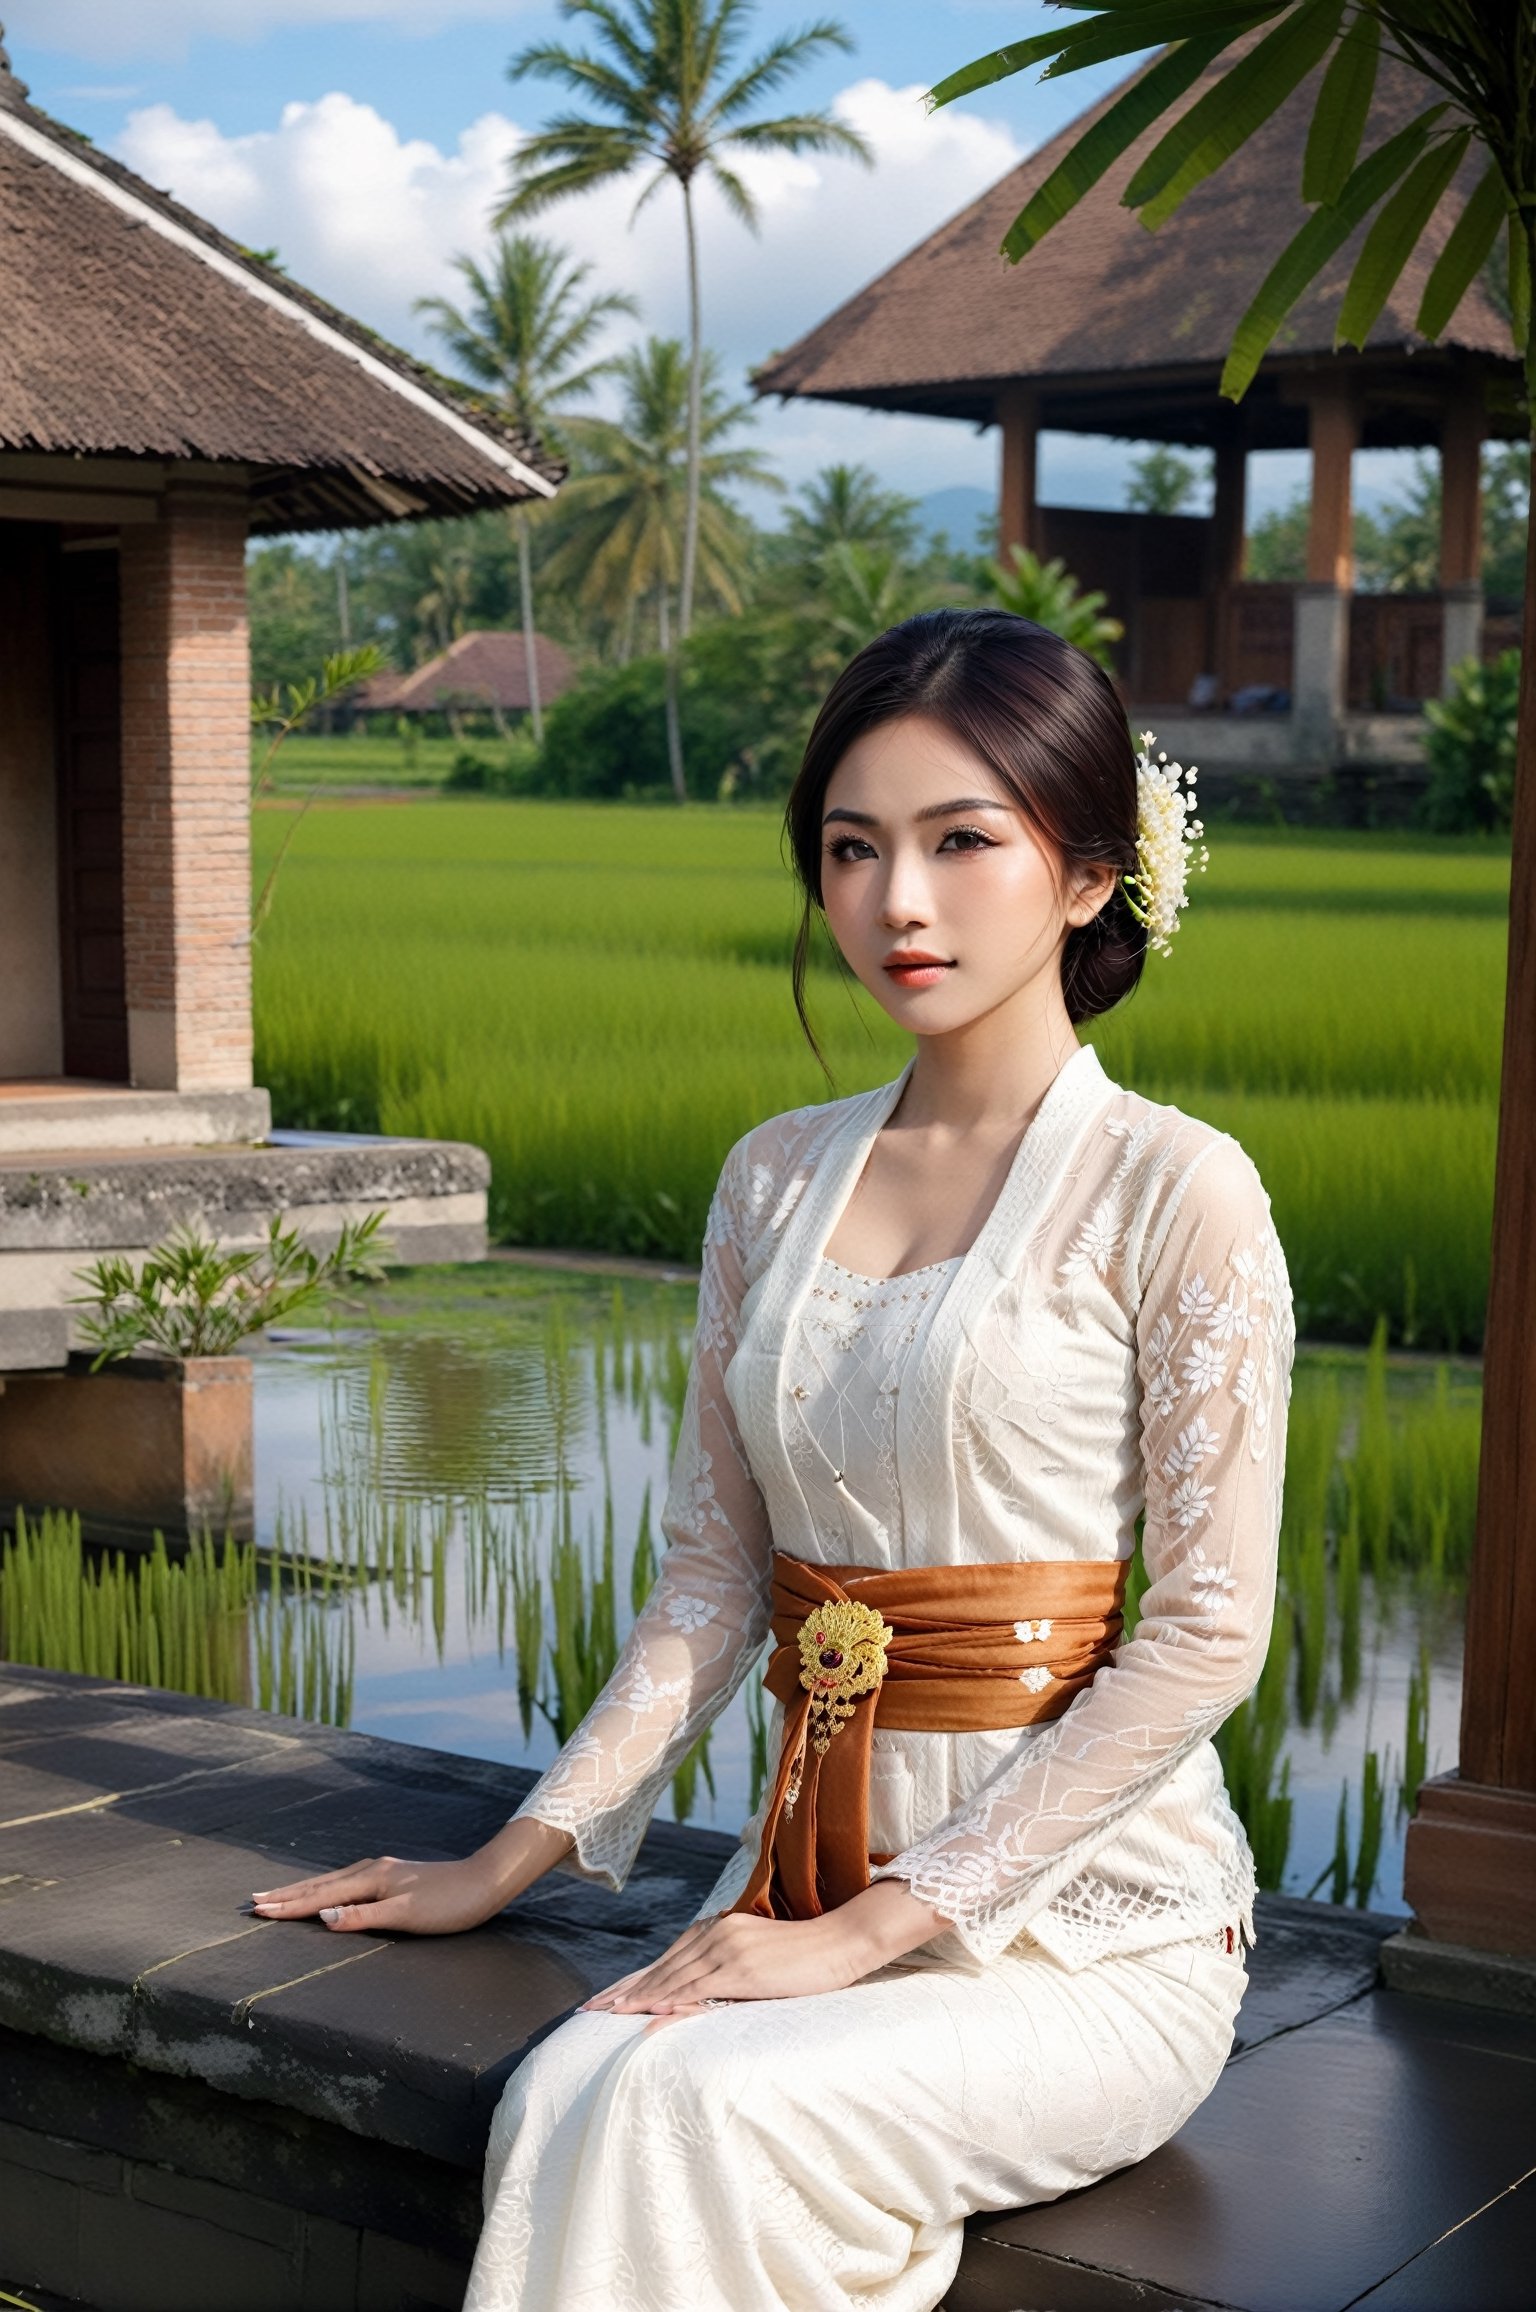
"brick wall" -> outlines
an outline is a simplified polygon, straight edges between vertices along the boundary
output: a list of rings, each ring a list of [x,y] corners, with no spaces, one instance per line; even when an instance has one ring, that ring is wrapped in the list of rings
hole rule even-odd
[[[172,481],[155,524],[125,527],[122,538],[122,631],[125,941],[131,1072],[134,1083],[151,1089],[243,1089],[251,1084],[249,789],[249,663],[245,576],[246,499],[243,490]]]

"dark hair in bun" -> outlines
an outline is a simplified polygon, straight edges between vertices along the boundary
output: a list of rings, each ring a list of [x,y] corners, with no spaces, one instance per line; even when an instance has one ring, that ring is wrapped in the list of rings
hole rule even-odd
[[[797,1012],[815,1050],[803,996],[813,911],[821,906],[822,817],[827,784],[849,747],[867,731],[917,713],[941,724],[987,765],[1067,869],[1108,863],[1126,874],[1135,872],[1138,798],[1135,756],[1123,708],[1107,675],[1089,655],[1037,624],[1004,610],[926,611],[892,628],[864,647],[839,674],[818,715],[786,807],[786,828],[805,900],[794,952],[793,979]],[[1097,916],[1068,933],[1062,960],[1062,988],[1069,1016],[1076,1025],[1107,1011],[1133,991],[1141,977],[1148,939],[1119,880]]]

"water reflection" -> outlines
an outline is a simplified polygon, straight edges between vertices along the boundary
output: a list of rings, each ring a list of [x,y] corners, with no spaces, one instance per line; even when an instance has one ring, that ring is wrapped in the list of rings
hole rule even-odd
[[[328,1569],[316,1611],[345,1621],[343,1693],[355,1727],[538,1768],[596,1694],[655,1574],[657,1507],[664,1493],[686,1382],[694,1298],[684,1287],[506,1269],[422,1272],[370,1296],[346,1333],[288,1337],[257,1362],[257,1532],[265,1546]],[[1475,1495],[1478,1403],[1475,1372],[1389,1361],[1379,1340],[1373,1351],[1304,1356],[1294,1382],[1276,1637],[1259,1691],[1222,1733],[1227,1776],[1268,1884],[1350,1900],[1399,1905],[1405,1801],[1423,1775],[1454,1758],[1460,1670],[1460,1599]],[[766,1723],[754,1680],[674,1781],[674,1813],[733,1829],[753,1806],[765,1769]]]

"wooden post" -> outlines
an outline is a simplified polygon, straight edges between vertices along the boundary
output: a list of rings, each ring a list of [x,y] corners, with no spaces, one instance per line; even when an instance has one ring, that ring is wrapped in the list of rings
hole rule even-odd
[[[1483,604],[1481,577],[1481,491],[1480,456],[1485,424],[1481,377],[1460,386],[1447,401],[1442,415],[1440,449],[1442,507],[1440,553],[1443,635],[1442,690],[1449,691],[1456,665],[1481,655]]]
[[[1209,579],[1208,653],[1210,665],[1225,693],[1229,686],[1228,669],[1231,590],[1241,582],[1244,554],[1246,506],[1246,439],[1235,427],[1218,441],[1214,455],[1214,492]]]
[[[1459,1773],[1425,1783],[1406,1841],[1405,1892],[1423,1931],[1437,1940],[1487,1950],[1536,1955],[1536,1321],[1536,922],[1536,525],[1532,523],[1527,562],[1526,644],[1522,666],[1521,741],[1515,784],[1506,1004],[1494,1197],[1491,1276],[1485,1337],[1483,1417],[1475,1545],[1469,1574]]]
[[[1307,554],[1307,578],[1296,597],[1293,683],[1294,726],[1301,753],[1326,767],[1333,759],[1336,727],[1345,707],[1350,596],[1353,582],[1351,463],[1359,432],[1358,407],[1348,379],[1326,378],[1312,387],[1308,395],[1312,472]]]
[[[1347,594],[1353,585],[1351,467],[1359,433],[1358,410],[1347,385],[1332,382],[1316,387],[1309,397],[1309,442],[1313,454],[1307,552],[1307,582],[1332,586]]]
[[[1036,507],[1038,412],[1036,395],[1026,387],[1007,387],[998,395],[997,410],[1001,434],[1001,465],[999,511],[999,557],[1007,566],[1011,547],[1018,545],[1038,551]]]

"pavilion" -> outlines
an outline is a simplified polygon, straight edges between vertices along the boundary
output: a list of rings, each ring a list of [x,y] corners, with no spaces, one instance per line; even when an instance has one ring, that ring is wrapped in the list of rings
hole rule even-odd
[[[1298,194],[1310,101],[1299,93],[1153,235],[1120,202],[1121,190],[1160,130],[1151,130],[1016,269],[998,255],[1006,228],[1071,144],[1122,92],[1115,90],[753,376],[755,391],[955,418],[1000,432],[999,543],[1059,556],[1084,584],[1103,590],[1127,630],[1118,672],[1134,717],[1150,717],[1171,749],[1186,736],[1179,711],[1208,700],[1187,750],[1206,766],[1312,769],[1412,752],[1419,702],[1443,689],[1449,668],[1485,647],[1480,558],[1479,450],[1485,438],[1522,435],[1510,332],[1481,281],[1470,289],[1439,344],[1418,338],[1413,319],[1444,225],[1411,261],[1362,351],[1333,353],[1334,318],[1361,236],[1348,243],[1296,308],[1241,404],[1221,399],[1218,383],[1236,319],[1306,213]],[[1351,458],[1360,447],[1438,449],[1444,491],[1438,591],[1428,596],[1353,592]],[[1088,511],[1039,502],[1036,443],[1042,429],[1202,448],[1212,452],[1215,506],[1208,516]],[[1312,449],[1306,582],[1258,585],[1243,578],[1246,461],[1251,450]],[[1403,67],[1383,65],[1367,145],[1422,107],[1422,89]],[[1290,712],[1234,715],[1219,710],[1240,694],[1266,691]],[[1516,622],[1502,618],[1488,643],[1516,641]]]
[[[358,686],[353,701],[356,712],[414,716],[441,712],[452,722],[462,713],[488,714],[500,731],[509,717],[523,717],[531,707],[527,651],[522,630],[478,629],[458,636],[446,649],[407,674],[390,670],[373,676]],[[533,638],[540,704],[547,707],[570,687],[577,671],[567,651],[549,637],[539,634]]]
[[[251,727],[245,555],[249,537],[456,515],[553,496],[564,469],[485,404],[399,352],[31,105],[0,47],[0,618],[0,1499],[71,1500],[28,1480],[78,1379],[67,1366],[78,1269],[101,1253],[137,1254],[188,1222],[234,1245],[258,1242],[274,1211],[320,1243],[347,1217],[381,1209],[398,1258],[464,1260],[485,1252],[487,1161],[480,1150],[436,1142],[272,1133],[269,1096],[253,1083],[251,980]]]

